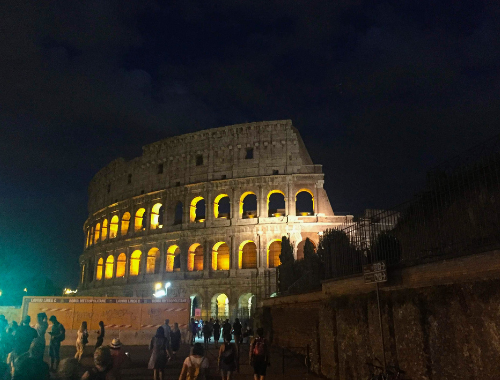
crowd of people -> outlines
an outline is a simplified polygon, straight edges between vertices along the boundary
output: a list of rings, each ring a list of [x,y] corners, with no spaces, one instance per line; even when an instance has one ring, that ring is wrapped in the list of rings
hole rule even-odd
[[[94,349],[94,366],[80,377],[80,363],[89,340],[88,322],[83,321],[77,332],[75,355],[60,362],[60,345],[66,338],[66,330],[54,315],[47,319],[46,313],[38,313],[34,329],[31,325],[31,318],[27,315],[19,325],[14,321],[9,323],[4,316],[0,314],[0,380],[30,380],[34,379],[47,380],[51,378],[50,373],[56,378],[62,380],[121,380],[123,368],[131,359],[122,349],[122,344],[119,339],[113,339],[109,345],[103,346],[105,334],[104,322],[100,321]],[[179,380],[207,380],[210,376],[209,369],[215,365],[205,354],[213,340],[214,347],[218,349],[217,366],[223,380],[230,380],[239,370],[241,344],[253,335],[252,330],[237,319],[231,324],[228,319],[221,323],[217,320],[206,321],[191,319],[188,329],[187,341],[192,346],[190,354],[183,362]],[[149,348],[151,355],[147,367],[152,370],[154,380],[163,380],[168,363],[175,358],[181,346],[182,335],[177,322],[171,327],[168,319],[156,331],[150,342]],[[254,368],[254,380],[264,380],[269,362],[269,348],[262,329],[258,329],[255,339],[251,342],[249,352],[249,362]],[[44,360],[47,333],[50,337],[48,351],[50,359],[50,366]],[[203,338],[204,344],[194,342],[196,337]],[[222,344],[218,346],[222,336]]]

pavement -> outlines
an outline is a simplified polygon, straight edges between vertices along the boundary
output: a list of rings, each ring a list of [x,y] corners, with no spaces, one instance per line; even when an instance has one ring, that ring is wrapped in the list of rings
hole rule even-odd
[[[266,379],[273,380],[281,379],[294,380],[303,379],[307,380],[312,379],[319,379],[319,377],[313,374],[307,373],[304,357],[295,355],[289,352],[285,352],[283,361],[283,349],[276,347],[271,347],[271,365],[268,369]],[[129,352],[132,362],[129,368],[123,369],[123,380],[149,380],[153,379],[153,371],[147,369],[150,353],[147,346],[123,346],[122,350]],[[166,368],[164,380],[171,380],[178,379],[184,360],[188,355],[190,350],[190,346],[183,343],[176,357],[171,360]],[[240,367],[240,373],[234,376],[234,380],[253,379],[253,369],[248,362],[248,356],[249,344],[241,344]],[[212,341],[206,355],[210,362],[211,373],[212,379],[221,379],[220,375],[217,369],[217,364],[218,350]],[[86,347],[81,363],[81,374],[93,365],[93,347]],[[61,359],[74,356],[76,349],[70,346],[61,346]],[[197,339],[197,342],[203,343],[202,339]],[[47,356],[46,361],[50,362]]]

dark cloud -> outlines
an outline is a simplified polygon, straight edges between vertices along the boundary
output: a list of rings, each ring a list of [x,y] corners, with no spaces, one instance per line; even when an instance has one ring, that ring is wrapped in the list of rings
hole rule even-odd
[[[4,253],[33,251],[41,257],[50,257],[58,274],[45,266],[43,272],[66,281],[76,280],[76,261],[82,246],[81,227],[86,217],[86,186],[99,169],[118,156],[132,157],[140,154],[141,146],[165,137],[201,129],[249,121],[291,118],[300,130],[315,162],[324,164],[329,195],[335,210],[357,212],[366,207],[387,207],[407,199],[421,187],[428,168],[498,132],[500,67],[499,9],[496,2],[478,1],[347,1],[327,2],[258,0],[253,2],[135,1],[36,2],[7,0],[0,5],[0,161],[1,216],[8,219],[0,233]],[[71,270],[63,271],[64,266],[73,263]]]

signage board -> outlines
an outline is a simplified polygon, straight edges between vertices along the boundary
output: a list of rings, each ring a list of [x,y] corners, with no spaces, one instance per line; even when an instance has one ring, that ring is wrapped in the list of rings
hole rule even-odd
[[[386,265],[384,261],[377,262],[363,265],[363,274],[365,283],[378,283],[387,281],[387,272]]]

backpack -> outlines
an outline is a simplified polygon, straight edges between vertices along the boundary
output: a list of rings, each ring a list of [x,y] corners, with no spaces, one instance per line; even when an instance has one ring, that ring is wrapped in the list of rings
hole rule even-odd
[[[61,333],[59,337],[59,342],[61,342],[65,340],[65,329],[63,325],[61,323],[60,325]]]
[[[225,346],[225,350],[222,352],[221,357],[223,363],[227,365],[229,365],[233,364],[235,359],[235,355],[234,348],[232,344],[228,344],[226,345]]]
[[[259,338],[257,338],[254,343],[254,346],[252,352],[254,356],[264,356],[266,353],[266,344],[265,339]]]
[[[195,365],[192,361],[190,356],[189,358],[190,364],[191,364],[188,368],[186,379],[187,380],[194,380],[198,379],[199,376],[201,371],[201,366],[203,363],[205,359],[203,357],[199,365]]]

